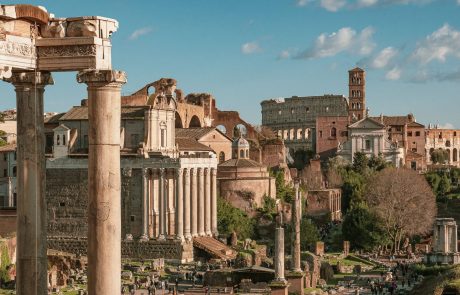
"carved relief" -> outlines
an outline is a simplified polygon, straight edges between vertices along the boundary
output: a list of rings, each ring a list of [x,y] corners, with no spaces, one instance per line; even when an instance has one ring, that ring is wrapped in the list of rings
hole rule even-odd
[[[68,57],[89,56],[96,56],[96,52],[97,50],[96,45],[68,45],[64,46],[42,46],[37,48],[38,57]]]
[[[32,45],[23,43],[19,43],[8,41],[0,41],[0,54],[5,54],[19,56],[30,57],[34,57],[34,48]]]

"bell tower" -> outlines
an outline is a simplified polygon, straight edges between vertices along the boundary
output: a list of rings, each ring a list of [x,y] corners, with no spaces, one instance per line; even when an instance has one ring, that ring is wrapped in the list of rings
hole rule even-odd
[[[365,93],[365,71],[358,67],[357,67],[349,71],[349,122],[352,123],[365,118],[366,114],[366,109],[365,102],[366,104]]]

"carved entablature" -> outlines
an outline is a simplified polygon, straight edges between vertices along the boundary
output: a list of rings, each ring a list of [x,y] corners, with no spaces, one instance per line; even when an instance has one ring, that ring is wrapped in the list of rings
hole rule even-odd
[[[54,18],[43,8],[30,5],[0,5],[0,78],[9,75],[11,69],[49,71],[76,71],[88,69],[103,70],[111,70],[111,45],[110,36],[118,29],[118,22],[113,19],[98,16],[63,18]]]

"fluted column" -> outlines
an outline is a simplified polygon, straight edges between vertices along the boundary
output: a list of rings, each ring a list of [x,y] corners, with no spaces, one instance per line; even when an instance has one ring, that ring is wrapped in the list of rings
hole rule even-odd
[[[190,188],[190,169],[186,168],[184,172],[184,212],[183,216],[184,228],[184,235],[186,239],[190,239],[191,237],[191,219],[190,221],[191,216],[190,211],[191,207],[190,196],[191,189]]]
[[[151,191],[152,199],[151,197],[152,209],[152,237],[157,238],[159,235],[160,228],[159,225],[159,212],[160,208],[159,199],[159,173],[158,169],[152,169],[152,186]]]
[[[77,76],[78,82],[88,84],[88,121],[89,129],[88,176],[88,248],[87,252],[88,258],[88,295],[100,295],[119,294],[121,283],[121,196],[120,173],[120,130],[121,108],[121,85],[127,81],[124,72],[108,70],[104,71],[92,70],[80,71]]]
[[[50,72],[22,72],[13,74],[9,80],[15,87],[17,103],[17,207],[17,249],[16,278],[17,294],[26,295],[42,295],[47,294],[47,278],[46,219],[45,184],[45,172],[43,102],[45,86],[54,84]]]
[[[179,169],[176,169],[176,237],[181,240],[183,240],[184,236],[184,232],[183,223],[184,219],[183,208],[183,171],[180,167]]]
[[[206,168],[205,171],[205,232],[207,236],[212,236],[211,227],[211,172],[209,168]]]
[[[211,229],[213,236],[217,237],[218,235],[217,220],[217,180],[216,176],[218,171],[214,168],[212,168],[211,171],[211,224]]]
[[[166,211],[165,200],[165,169],[161,168],[159,172],[159,205],[160,203],[159,210],[159,216],[160,214],[159,223],[159,237],[157,237],[161,240],[165,239],[166,220],[165,215]]]
[[[174,204],[175,190],[175,186],[178,187],[175,184],[176,179],[174,175],[174,170],[171,169],[169,174],[168,181],[168,193],[167,197],[168,219],[168,232],[167,230],[168,236],[174,237],[175,233],[175,211]]]
[[[143,180],[143,209],[142,230],[141,240],[146,240],[148,239],[149,207],[149,182],[150,170],[146,168],[142,168]]]
[[[199,168],[199,174],[198,195],[198,235],[203,236],[205,235],[205,230],[204,226],[205,222],[205,203],[204,205],[205,200],[204,179],[204,170],[203,168]]]
[[[191,169],[191,176],[192,180],[191,187],[191,233],[193,237],[198,235],[198,212],[197,207],[198,207],[197,186],[197,170],[198,169],[195,168]]]

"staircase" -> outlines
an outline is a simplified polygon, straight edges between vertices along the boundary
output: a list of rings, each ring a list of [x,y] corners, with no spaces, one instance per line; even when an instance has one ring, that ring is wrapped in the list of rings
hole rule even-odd
[[[226,245],[217,240],[212,237],[193,237],[193,246],[202,250],[208,253],[212,256],[219,259],[226,260],[232,260],[236,258],[236,252],[232,249]]]

